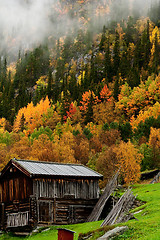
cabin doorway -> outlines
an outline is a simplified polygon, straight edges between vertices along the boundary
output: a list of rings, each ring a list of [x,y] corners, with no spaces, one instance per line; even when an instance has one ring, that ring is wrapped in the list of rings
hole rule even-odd
[[[54,202],[52,201],[39,200],[38,203],[38,222],[41,223],[46,223],[48,224],[53,223],[53,219],[54,219],[53,215],[54,211]]]

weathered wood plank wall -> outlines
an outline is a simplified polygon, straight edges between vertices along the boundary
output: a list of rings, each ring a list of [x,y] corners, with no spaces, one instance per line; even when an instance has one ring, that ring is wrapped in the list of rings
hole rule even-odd
[[[3,180],[1,184],[2,184],[1,193],[2,202],[10,202],[14,200],[20,200],[25,199],[31,195],[32,193],[32,184],[29,178],[21,177],[19,178],[11,179],[7,179]]]
[[[11,202],[15,200],[19,200],[19,201],[23,199],[29,198],[33,191],[32,183],[32,179],[31,179],[16,169],[13,169],[15,170],[11,172],[8,170],[3,178],[0,183],[0,201],[6,203]]]
[[[65,224],[80,223],[84,222],[91,212],[97,201],[98,200],[93,200],[75,199],[56,199],[56,211],[55,218],[54,220],[56,224]]]
[[[20,200],[14,200],[13,202],[7,203],[4,204],[4,224],[3,229],[7,228],[20,227],[24,226],[29,225],[30,213],[31,213],[30,208],[30,204],[29,199],[27,199],[19,201]]]
[[[7,228],[16,227],[20,227],[25,226],[29,224],[29,211],[25,211],[27,212],[23,212],[13,213],[7,214]]]
[[[97,199],[90,200],[84,199],[55,199],[57,198],[53,199],[47,200],[49,199],[38,200],[37,209],[38,213],[38,221],[39,223],[48,224],[66,224],[79,223],[84,222],[93,209],[93,208],[97,201]]]
[[[33,181],[33,193],[39,198],[43,197],[48,198],[63,198],[72,197],[76,199],[95,199],[99,198],[99,187],[98,180],[75,180],[51,179],[36,179],[34,180]]]

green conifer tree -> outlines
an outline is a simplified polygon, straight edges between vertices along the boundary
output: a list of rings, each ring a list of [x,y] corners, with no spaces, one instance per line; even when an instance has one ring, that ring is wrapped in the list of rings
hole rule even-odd
[[[52,95],[53,93],[52,88],[52,84],[53,82],[51,69],[50,68],[48,75],[48,79],[47,92],[48,97],[50,100],[53,96]]]
[[[93,109],[94,101],[92,91],[91,94],[88,105],[87,106],[87,110],[85,116],[85,124],[87,124],[89,122],[93,122]]]
[[[102,51],[103,51],[105,47],[106,35],[106,28],[104,25],[101,39],[99,46],[99,50]]]
[[[109,37],[107,40],[107,46],[105,51],[105,55],[104,68],[104,77],[106,78],[107,82],[111,82],[112,81],[113,73],[113,69],[111,59],[111,55],[110,48]]]
[[[115,38],[115,42],[113,50],[113,61],[114,71],[114,75],[116,76],[118,72],[120,63],[120,45],[119,38],[119,34],[116,30]]]
[[[160,63],[159,55],[160,53],[160,48],[158,44],[158,39],[157,34],[156,32],[154,41],[155,47],[155,49],[153,57],[152,72],[156,74],[158,74],[158,66]]]
[[[117,76],[114,83],[114,88],[113,95],[115,100],[117,101],[118,100],[118,96],[120,92],[119,87],[119,79]]]

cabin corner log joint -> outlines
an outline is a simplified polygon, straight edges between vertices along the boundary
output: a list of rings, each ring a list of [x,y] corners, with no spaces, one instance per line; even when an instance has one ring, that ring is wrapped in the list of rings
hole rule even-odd
[[[42,162],[25,160],[12,159],[1,172],[0,181],[0,224],[2,229],[11,229],[19,227],[26,227],[31,228],[36,225],[41,223],[44,224],[64,224],[84,222],[91,212],[99,198],[99,179],[103,178],[100,174],[80,164],[66,164]]]

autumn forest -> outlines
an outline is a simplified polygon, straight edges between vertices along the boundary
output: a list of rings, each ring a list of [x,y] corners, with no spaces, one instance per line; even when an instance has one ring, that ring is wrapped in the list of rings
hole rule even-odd
[[[127,184],[137,182],[140,177],[140,172],[160,168],[160,1],[155,1],[149,5],[145,14],[136,9],[136,1],[120,0],[125,3],[117,6],[115,1],[102,1],[91,9],[94,13],[91,18],[85,7],[90,5],[90,1],[61,1],[57,3],[56,9],[57,15],[51,16],[54,25],[54,16],[60,20],[67,15],[74,21],[78,21],[78,28],[72,25],[61,33],[58,37],[52,34],[39,43],[27,49],[21,47],[15,52],[7,51],[0,40],[0,154],[0,168],[2,169],[11,158],[29,159],[33,160],[84,164],[104,175],[103,186],[119,167],[121,174],[121,181]],[[7,45],[8,49],[19,41],[10,37],[10,44]],[[120,14],[125,4],[125,14]]]

